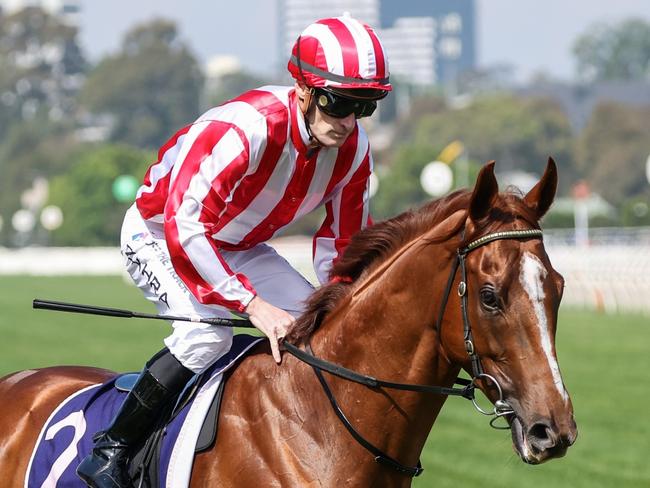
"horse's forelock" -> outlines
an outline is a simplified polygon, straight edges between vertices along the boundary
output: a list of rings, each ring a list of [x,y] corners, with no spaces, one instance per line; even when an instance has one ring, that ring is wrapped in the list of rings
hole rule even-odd
[[[417,209],[407,211],[397,216],[364,229],[354,235],[339,261],[335,263],[330,273],[332,277],[344,278],[344,281],[337,281],[324,285],[313,293],[307,303],[306,311],[298,319],[288,339],[293,342],[298,342],[308,337],[318,328],[325,316],[333,310],[341,300],[350,293],[352,283],[376,264],[382,262],[407,243],[454,213],[468,208],[471,192],[464,190],[459,190],[445,197],[428,203]],[[520,219],[533,228],[538,228],[535,212],[525,205],[520,195],[512,191],[500,193],[496,203],[481,221],[475,222],[476,227],[472,235],[465,236],[465,241],[469,242],[481,235],[492,232],[504,224]],[[462,221],[445,235],[440,236],[432,242],[443,242],[459,232],[463,224]]]

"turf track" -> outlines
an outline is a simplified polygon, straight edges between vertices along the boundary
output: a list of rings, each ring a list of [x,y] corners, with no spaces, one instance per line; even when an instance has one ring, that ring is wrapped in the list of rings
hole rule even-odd
[[[470,403],[458,398],[449,399],[433,429],[422,457],[425,473],[413,483],[415,487],[468,487],[593,488],[650,487],[650,321],[649,317],[626,315],[611,316],[562,309],[559,325],[557,345],[561,369],[574,403],[579,430],[578,441],[565,458],[539,466],[525,466],[512,451],[509,433],[490,429],[485,418],[475,413]],[[79,277],[51,278],[2,276],[0,280],[0,375],[20,369],[60,364],[88,364],[122,371],[139,369],[147,358],[160,347],[169,327],[163,322],[99,317],[31,310],[31,299],[42,298],[116,307],[147,312],[155,311],[135,289],[118,277]]]

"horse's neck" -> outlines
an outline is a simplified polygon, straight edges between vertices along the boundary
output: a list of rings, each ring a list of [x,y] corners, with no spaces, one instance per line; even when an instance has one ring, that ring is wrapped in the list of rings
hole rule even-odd
[[[434,324],[441,302],[450,264],[447,258],[451,253],[439,244],[435,246],[421,242],[413,245],[378,274],[369,273],[371,283],[362,280],[357,293],[330,316],[311,340],[316,354],[355,370],[381,379],[406,383],[451,386],[459,369],[450,364],[440,349]],[[429,431],[444,401],[443,397],[437,395],[387,390],[381,393],[338,382],[343,407],[350,418],[367,418],[375,417],[383,435],[384,448],[394,452],[409,452],[417,458]]]

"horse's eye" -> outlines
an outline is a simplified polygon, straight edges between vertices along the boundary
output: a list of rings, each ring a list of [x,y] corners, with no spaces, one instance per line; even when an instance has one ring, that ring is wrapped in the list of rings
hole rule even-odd
[[[490,311],[494,311],[499,309],[500,303],[499,298],[494,289],[489,286],[487,286],[480,289],[480,297],[481,305],[486,309]]]

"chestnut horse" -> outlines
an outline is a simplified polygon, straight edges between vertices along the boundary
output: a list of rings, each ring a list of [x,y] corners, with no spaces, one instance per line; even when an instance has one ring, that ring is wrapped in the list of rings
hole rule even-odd
[[[472,397],[474,385],[496,404],[494,413],[504,418],[511,429],[514,448],[524,462],[534,464],[564,455],[577,436],[571,401],[561,378],[554,345],[558,309],[564,280],[553,268],[545,251],[538,222],[551,205],[557,188],[557,166],[550,158],[543,177],[527,195],[498,191],[492,161],[482,168],[473,191],[459,191],[358,233],[333,271],[334,281],[316,291],[292,333],[288,348],[312,361],[315,356],[345,377],[315,373],[315,368],[285,352],[281,366],[275,364],[265,343],[241,364],[228,380],[220,413],[218,440],[212,449],[196,456],[191,477],[191,487],[328,487],[409,486],[418,469],[418,459],[433,424],[447,396],[436,391]],[[22,487],[30,453],[41,428],[54,406],[74,391],[115,375],[108,371],[82,367],[56,367],[16,373],[0,380],[3,414],[0,418],[0,479],[5,487]],[[432,385],[429,391],[412,391],[393,384],[367,382],[368,376],[415,385]],[[474,378],[464,389],[451,387],[462,368]]]

